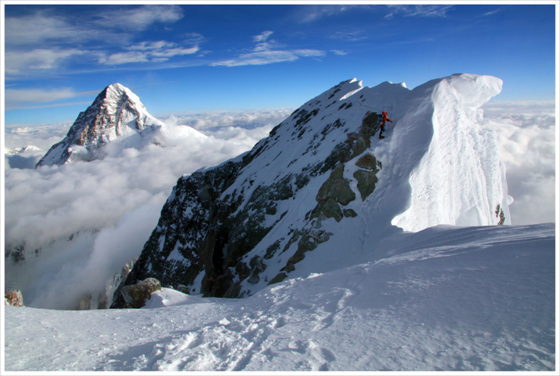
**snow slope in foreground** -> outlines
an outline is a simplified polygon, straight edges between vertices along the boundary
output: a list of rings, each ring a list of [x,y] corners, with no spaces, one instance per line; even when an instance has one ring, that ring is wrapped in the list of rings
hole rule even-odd
[[[269,287],[246,299],[223,299],[188,296],[167,288],[153,296],[145,310],[58,311],[28,308],[6,307],[5,368],[9,371],[39,371],[134,370],[161,371],[236,370],[240,371],[273,370],[308,371],[326,370],[397,371],[448,370],[555,371],[555,225],[545,224],[529,226],[461,227],[439,226],[416,233],[400,233],[387,238],[373,254],[384,256],[351,267],[289,280]]]

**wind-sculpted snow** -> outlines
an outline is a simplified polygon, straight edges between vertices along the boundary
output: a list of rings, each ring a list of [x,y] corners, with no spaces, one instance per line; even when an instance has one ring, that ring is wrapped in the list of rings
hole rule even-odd
[[[131,284],[148,277],[154,277],[171,286],[186,285],[191,293],[233,297],[245,296],[289,277],[301,277],[313,272],[323,272],[361,262],[367,244],[379,244],[384,237],[401,230],[416,231],[439,224],[460,225],[510,224],[505,170],[499,160],[496,138],[492,130],[484,127],[479,107],[501,90],[501,80],[495,77],[460,74],[431,81],[412,90],[401,84],[383,83],[373,88],[365,87],[356,79],[345,81],[307,102],[275,128],[248,153],[212,169],[206,169],[180,179],[164,207],[159,221],[126,283]],[[388,112],[393,124],[387,123],[387,138],[378,139],[379,121],[377,117],[383,110]]]
[[[499,160],[497,139],[494,131],[482,125],[482,113],[481,106],[501,91],[502,81],[494,77],[466,75],[459,75],[440,80],[433,87],[430,102],[433,107],[430,111],[432,129],[423,129],[419,131],[432,134],[428,149],[410,175],[411,195],[409,208],[403,213],[394,218],[392,223],[408,231],[416,231],[439,224],[478,225],[491,225],[497,223],[494,212],[498,204],[504,211],[506,225],[510,223],[507,198],[507,188],[505,176],[505,169]],[[397,148],[408,149],[417,145],[410,145],[411,138],[407,137]],[[414,117],[420,117],[421,113],[415,113]]]
[[[5,369],[11,371],[368,371],[555,371],[555,230],[553,224],[528,226],[435,227],[416,233],[402,233],[389,237],[380,245],[369,244],[364,250],[368,256],[359,264],[325,273],[314,273],[302,278],[293,278],[266,288],[252,296],[242,299],[203,298],[168,289],[155,293],[144,309],[104,310],[81,312],[6,307]]]

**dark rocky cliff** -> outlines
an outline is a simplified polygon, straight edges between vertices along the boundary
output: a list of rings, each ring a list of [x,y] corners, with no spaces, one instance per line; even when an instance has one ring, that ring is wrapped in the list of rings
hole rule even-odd
[[[353,106],[352,102],[340,101],[341,96],[356,88],[356,82],[352,80],[341,83],[303,106],[273,130],[267,138],[259,142],[249,153],[215,167],[180,178],[163,208],[159,222],[145,245],[141,255],[123,286],[150,277],[158,278],[164,286],[186,286],[189,292],[207,296],[238,297],[248,292],[243,286],[277,282],[285,278],[306,253],[329,238],[329,234],[321,228],[320,221],[329,217],[337,221],[356,216],[356,212],[344,206],[358,198],[365,200],[375,189],[376,175],[382,165],[368,150],[371,138],[378,129],[378,115],[363,107],[359,109],[358,122],[353,132],[340,115]],[[356,182],[357,193],[350,186],[350,180],[343,175],[345,163],[355,158],[353,178]],[[283,255],[283,266],[272,275],[262,275],[268,265],[279,255]],[[302,223],[298,227],[279,225],[289,212]],[[292,202],[303,192],[312,200],[306,200],[309,210],[303,210]],[[270,241],[262,242],[272,229],[283,234]],[[123,307],[123,297],[117,294],[113,307]],[[284,153],[289,155],[290,161],[276,163]],[[330,137],[335,130],[338,136]],[[248,257],[258,247],[258,252]]]

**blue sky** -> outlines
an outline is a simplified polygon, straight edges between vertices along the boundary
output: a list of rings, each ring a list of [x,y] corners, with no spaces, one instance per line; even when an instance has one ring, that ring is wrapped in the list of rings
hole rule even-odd
[[[555,98],[555,20],[557,12],[553,1],[538,5],[524,5],[501,3],[490,5],[385,5],[375,4],[345,5],[177,5],[25,5],[21,2],[4,2],[4,25],[5,125],[72,122],[107,84],[120,82],[135,92],[153,115],[185,111],[223,110],[296,107],[342,81],[355,77],[363,81],[365,86],[374,86],[384,81],[405,82],[411,89],[431,79],[461,72],[494,75],[504,80],[503,91],[495,100],[551,100]]]

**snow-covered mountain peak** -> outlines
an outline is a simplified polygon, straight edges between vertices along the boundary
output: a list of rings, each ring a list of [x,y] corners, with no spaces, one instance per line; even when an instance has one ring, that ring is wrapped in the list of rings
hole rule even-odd
[[[215,296],[244,296],[289,277],[297,277],[360,263],[365,252],[391,234],[402,230],[415,231],[439,224],[460,225],[509,224],[507,190],[504,167],[498,159],[497,141],[493,131],[482,126],[482,112],[476,107],[500,91],[501,80],[492,77],[462,74],[433,80],[412,90],[401,84],[384,82],[374,87],[365,87],[356,79],[344,81],[307,102],[276,127],[249,152],[213,168],[202,170],[180,179],[164,207],[159,221],[126,283],[130,284],[148,277],[158,278],[166,285],[185,285],[191,293]],[[390,120],[385,124],[385,138],[380,138],[380,113],[387,112]]]
[[[119,83],[115,83],[109,85],[104,89],[100,95],[102,95],[106,101],[110,101],[117,102],[127,100],[133,105],[145,108],[141,102],[138,96],[129,89],[123,85]]]
[[[321,95],[315,98],[316,102],[318,99],[319,101],[323,100],[338,101],[345,99],[363,88],[362,81],[360,81],[355,78],[342,82],[329,90],[328,90]]]
[[[106,89],[108,93],[116,93],[114,94],[120,95],[123,93],[129,93],[135,96],[136,95],[132,93],[132,91],[123,85],[117,82],[118,83],[114,83],[107,86]]]
[[[163,127],[163,123],[149,114],[137,95],[124,86],[117,82],[106,87],[86,110],[80,114],[62,141],[52,146],[45,156],[38,162],[37,167],[48,165],[58,165],[81,160],[88,161],[102,157],[104,153],[101,148],[114,141],[118,140],[130,146],[146,142],[146,135],[153,135],[153,131]]]

